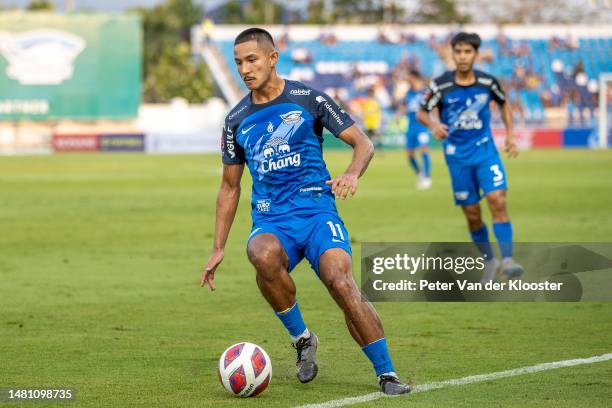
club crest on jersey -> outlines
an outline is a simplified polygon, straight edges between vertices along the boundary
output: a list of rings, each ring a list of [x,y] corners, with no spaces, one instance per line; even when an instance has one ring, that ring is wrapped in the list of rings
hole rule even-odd
[[[291,111],[284,114],[280,115],[281,118],[285,124],[292,124],[296,123],[300,121],[302,112],[297,110],[295,111]]]

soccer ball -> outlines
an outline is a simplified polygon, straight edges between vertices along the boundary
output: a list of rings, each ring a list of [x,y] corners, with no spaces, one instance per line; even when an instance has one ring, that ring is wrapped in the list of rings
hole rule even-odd
[[[272,368],[271,361],[267,353],[260,347],[254,344],[246,342],[242,342],[231,346],[222,353],[219,361],[218,372],[219,378],[223,386],[230,394],[240,397],[250,397],[258,395],[266,389],[272,377]]]

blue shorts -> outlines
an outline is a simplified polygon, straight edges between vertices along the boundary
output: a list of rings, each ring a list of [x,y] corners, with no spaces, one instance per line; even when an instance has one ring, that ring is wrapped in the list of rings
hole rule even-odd
[[[456,205],[463,206],[474,204],[480,201],[482,197],[493,191],[500,190],[505,190],[508,188],[505,170],[499,154],[477,164],[465,166],[453,164],[448,165]]]
[[[324,212],[319,214],[293,216],[271,221],[259,221],[254,224],[247,241],[260,234],[271,233],[278,238],[288,256],[289,262],[288,270],[290,273],[304,257],[309,261],[314,271],[319,277],[319,259],[324,252],[331,248],[343,248],[350,256],[352,252],[348,233],[341,219],[337,213]]]
[[[406,149],[410,150],[414,150],[420,147],[428,146],[430,140],[430,136],[429,132],[425,130],[420,130],[422,131],[416,130],[418,131],[410,131],[406,133]]]

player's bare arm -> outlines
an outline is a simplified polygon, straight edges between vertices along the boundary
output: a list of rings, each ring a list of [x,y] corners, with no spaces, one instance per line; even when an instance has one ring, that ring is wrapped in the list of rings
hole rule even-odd
[[[338,198],[343,200],[356,194],[358,183],[358,179],[366,170],[374,154],[374,148],[372,143],[369,139],[355,124],[340,133],[339,138],[349,145],[353,147],[353,154],[351,162],[347,169],[343,174],[328,181],[325,183],[332,186],[332,193]]]
[[[217,196],[216,207],[215,235],[214,237],[213,250],[201,275],[200,286],[202,287],[208,284],[211,291],[215,291],[214,274],[216,269],[222,261],[224,256],[224,249],[236,212],[239,201],[241,189],[240,183],[244,168],[244,164],[238,165],[224,165],[221,185]]]
[[[506,131],[505,151],[508,153],[508,158],[513,158],[517,157],[518,153],[518,149],[513,131],[512,116],[510,102],[506,101],[501,108],[501,115]]]
[[[425,110],[420,110],[417,114],[417,120],[429,129],[434,137],[438,140],[443,140],[448,137],[448,126],[440,122],[435,113],[431,114]],[[435,110],[437,111],[437,107]]]

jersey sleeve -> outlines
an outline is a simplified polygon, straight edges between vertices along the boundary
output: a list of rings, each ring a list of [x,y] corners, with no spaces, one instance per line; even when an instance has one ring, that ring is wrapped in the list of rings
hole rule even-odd
[[[246,160],[243,148],[236,142],[235,135],[235,129],[229,125],[227,118],[223,127],[221,139],[221,146],[222,160],[223,164],[230,165],[240,164],[245,163]]]
[[[492,99],[496,101],[499,105],[503,105],[506,101],[506,97],[503,88],[499,82],[496,78],[491,77],[492,81],[490,91]]]
[[[336,103],[330,96],[325,93],[314,91],[312,103],[314,103],[314,110],[315,116],[334,136],[338,137],[340,133],[354,124],[353,119],[343,110]]]
[[[434,80],[432,80],[429,85],[427,90],[424,92],[423,97],[421,101],[421,109],[426,110],[424,111],[431,112],[435,108],[440,106],[442,98],[441,92],[438,86]]]

